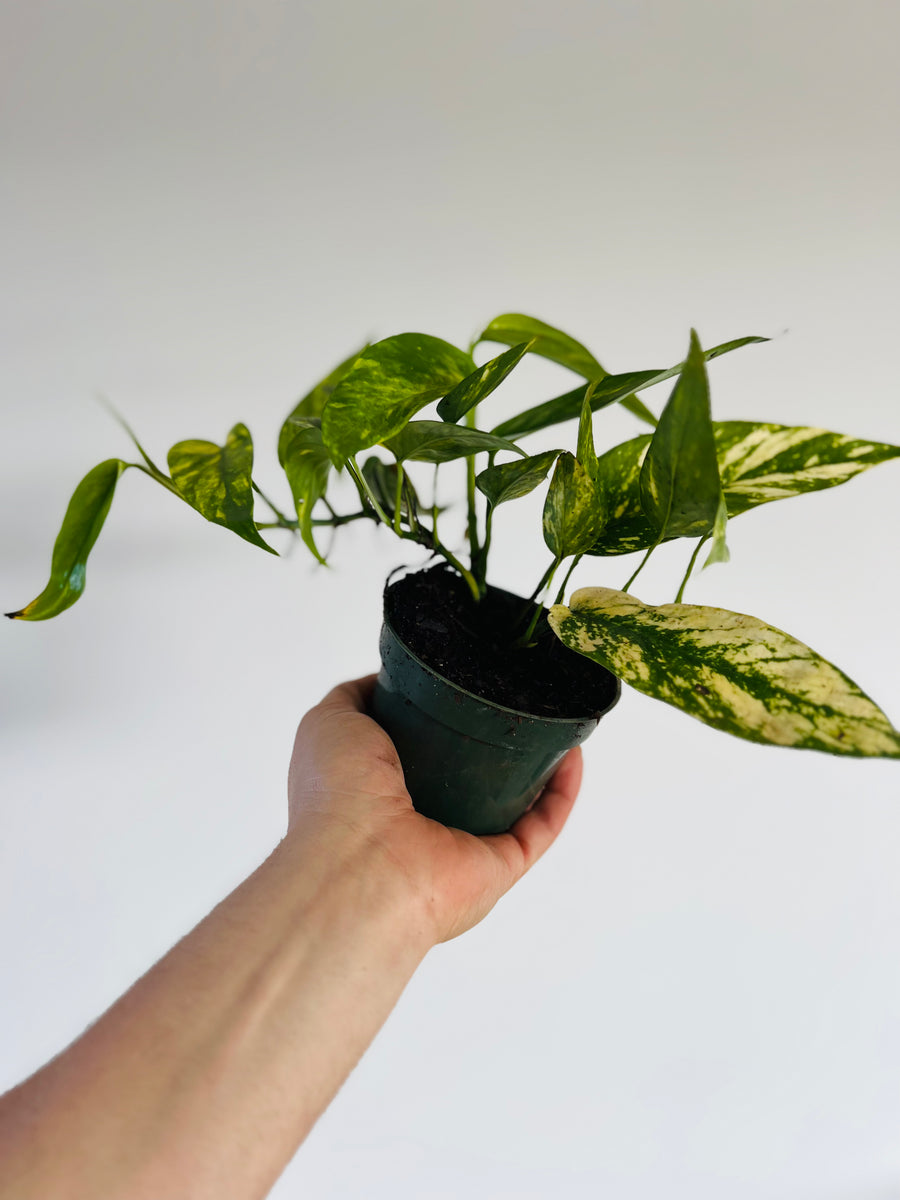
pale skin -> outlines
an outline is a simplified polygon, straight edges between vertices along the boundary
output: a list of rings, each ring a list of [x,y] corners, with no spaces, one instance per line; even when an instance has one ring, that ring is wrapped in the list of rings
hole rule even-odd
[[[0,1200],[262,1200],[369,1045],[429,949],[475,926],[555,841],[572,809],[581,779],[581,751],[569,752],[535,806],[506,834],[479,838],[437,823],[414,811],[392,742],[364,712],[375,676],[338,686],[302,719],[295,741],[288,778],[288,833],[264,863],[64,1052],[0,1099]]]

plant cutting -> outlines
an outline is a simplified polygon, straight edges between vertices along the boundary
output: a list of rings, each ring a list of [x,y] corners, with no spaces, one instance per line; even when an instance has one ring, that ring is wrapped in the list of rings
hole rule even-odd
[[[693,331],[685,359],[669,368],[608,374],[585,345],[550,325],[519,313],[493,319],[466,351],[430,334],[402,333],[366,346],[345,360],[298,402],[281,426],[276,453],[293,501],[293,516],[262,493],[253,476],[253,444],[246,425],[235,424],[223,444],[189,439],[172,445],[164,472],[131,433],[139,461],[108,459],[91,470],[74,491],[53,550],[49,583],[35,600],[9,617],[44,620],[70,608],[84,591],[86,566],[123,471],[134,467],[200,513],[266,552],[278,553],[265,539],[281,529],[299,537],[320,564],[328,560],[324,540],[349,522],[368,521],[428,551],[435,563],[387,583],[381,645],[382,663],[371,711],[396,742],[415,807],[430,816],[478,834],[505,830],[531,805],[564,752],[588,736],[619,697],[620,681],[722,731],[756,742],[841,755],[900,758],[900,734],[882,710],[845,674],[795,637],[750,615],[683,602],[686,584],[705,550],[704,566],[728,561],[727,523],[761,505],[840,485],[871,466],[900,456],[900,447],[816,428],[712,419],[707,362],[766,338],[744,337],[705,350]],[[496,510],[543,486],[543,561],[535,562],[535,589],[526,600],[488,582]],[[577,375],[577,386],[498,423],[482,420],[498,387],[535,354]],[[644,604],[631,589],[654,549],[677,538],[691,542],[683,577],[670,604]],[[449,543],[437,487],[442,466],[456,460],[465,515],[465,550]],[[643,555],[623,587],[610,586],[609,565],[597,565],[597,586],[581,587],[563,604],[571,574],[583,560],[613,559],[638,552]],[[602,411],[616,403],[632,414],[646,430],[609,449],[602,445]],[[532,453],[521,444],[532,434],[558,426],[570,426],[569,445]],[[667,381],[675,382],[659,415],[638,395]],[[484,342],[508,347],[478,366],[473,355]],[[272,511],[266,520],[257,519],[257,501]]]

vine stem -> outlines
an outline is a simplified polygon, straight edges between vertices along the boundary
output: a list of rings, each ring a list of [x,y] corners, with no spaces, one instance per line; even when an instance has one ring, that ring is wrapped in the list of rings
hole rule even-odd
[[[549,591],[554,575],[560,564],[561,559],[555,559],[544,576],[530,599],[535,605],[533,614],[527,630],[515,644],[520,647],[526,647],[534,633],[539,619],[543,611],[543,602],[536,599],[542,588],[545,592]]]
[[[686,572],[682,580],[674,601],[676,603],[681,603],[686,585],[693,571],[697,558],[702,547],[710,536],[707,534],[699,539],[690,559]]]
[[[277,518],[280,525],[287,528],[295,528],[296,526],[285,514],[281,512],[255,482],[251,481],[251,486],[253,490],[268,506]]]
[[[572,574],[580,562],[583,555],[578,553],[573,559],[555,599],[554,603],[558,605],[562,603],[565,592]]]

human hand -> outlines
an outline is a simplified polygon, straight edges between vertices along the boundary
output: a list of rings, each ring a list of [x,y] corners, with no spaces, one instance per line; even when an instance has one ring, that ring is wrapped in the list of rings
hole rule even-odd
[[[417,812],[405,787],[401,764],[391,739],[365,711],[377,676],[372,675],[339,685],[303,717],[297,732],[289,772],[289,838],[305,839],[324,838],[333,853],[336,844],[369,847],[379,861],[408,880],[414,901],[422,904],[435,943],[450,940],[477,924],[553,843],[566,822],[578,792],[583,771],[580,747],[569,752],[533,807],[505,834],[477,836],[443,825]]]

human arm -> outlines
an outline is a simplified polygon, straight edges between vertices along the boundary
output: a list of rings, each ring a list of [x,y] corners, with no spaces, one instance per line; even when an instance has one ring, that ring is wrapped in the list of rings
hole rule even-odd
[[[580,779],[580,755],[573,751],[534,808],[507,834],[479,838],[438,824],[413,811],[391,740],[364,712],[372,677],[336,688],[300,722],[289,771],[289,831],[270,857],[68,1049],[0,1100],[0,1199],[9,1200],[157,1200],[162,1195],[195,1200],[256,1200],[267,1192],[377,1033],[427,950],[475,925],[554,840],[570,811]]]

